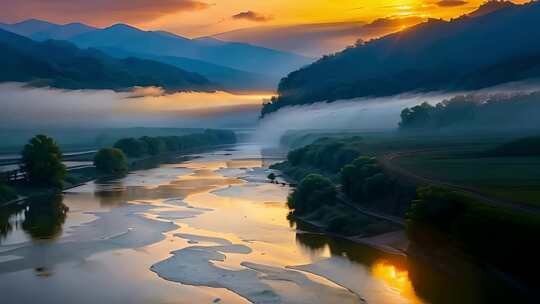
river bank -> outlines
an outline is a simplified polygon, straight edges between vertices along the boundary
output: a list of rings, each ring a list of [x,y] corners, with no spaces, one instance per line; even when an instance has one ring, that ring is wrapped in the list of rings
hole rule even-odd
[[[205,147],[192,148],[181,152],[171,152],[153,156],[148,156],[128,159],[129,165],[128,173],[139,170],[153,168],[165,163],[186,161],[190,159],[190,155],[214,149],[219,149],[234,146],[234,144],[227,144]],[[62,190],[60,191],[66,191],[80,186],[86,183],[100,179],[113,179],[118,177],[116,176],[98,171],[94,166],[86,166],[81,168],[68,169]],[[52,195],[58,191],[47,188],[31,186],[20,180],[12,186],[17,194],[17,198],[8,202],[0,203],[0,208],[6,206],[23,202],[28,199],[43,196]],[[75,162],[87,162],[93,160],[96,151],[91,153],[89,152],[80,153],[75,155],[70,155],[70,161]]]

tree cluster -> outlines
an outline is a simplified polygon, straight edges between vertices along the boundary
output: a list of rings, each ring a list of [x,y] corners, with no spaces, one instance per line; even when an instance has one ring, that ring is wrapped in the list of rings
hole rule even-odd
[[[309,166],[333,173],[339,172],[342,167],[351,162],[360,155],[360,144],[358,138],[351,138],[336,139],[328,138],[317,139],[314,143],[292,151],[288,153],[287,160],[294,166]]]
[[[392,180],[385,175],[375,159],[371,157],[361,156],[356,159],[351,163],[343,167],[341,171],[341,183],[345,194],[353,200],[359,202],[376,199],[385,195],[389,192]]]
[[[499,94],[487,96],[473,95],[458,96],[440,103],[435,106],[425,103],[409,108],[405,108],[401,113],[401,120],[398,127],[402,130],[434,131],[443,129],[447,130],[496,129],[540,129],[540,121],[536,118],[540,113],[540,91],[535,93],[511,95]]]
[[[232,144],[236,142],[236,136],[233,131],[225,130],[218,130],[208,129],[201,133],[195,133],[182,136],[151,137],[147,136],[139,138],[126,138],[118,140],[114,145],[114,147],[121,150],[129,157],[136,158],[148,155],[153,156],[168,152],[180,152],[189,149],[214,145],[227,144]]]
[[[288,205],[290,209],[292,209],[295,214],[306,214],[316,210],[325,205],[333,205],[335,202],[337,193],[334,185],[330,180],[323,176],[316,174],[311,174],[306,176],[288,197]]]

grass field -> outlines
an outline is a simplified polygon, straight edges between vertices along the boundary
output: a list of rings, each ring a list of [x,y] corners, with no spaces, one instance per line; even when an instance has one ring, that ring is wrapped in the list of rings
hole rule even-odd
[[[540,207],[540,157],[488,157],[482,158],[471,155],[467,156],[464,151],[457,150],[452,153],[428,152],[402,156],[395,160],[399,166],[418,175],[440,181],[447,182],[477,189],[486,194],[507,201]]]

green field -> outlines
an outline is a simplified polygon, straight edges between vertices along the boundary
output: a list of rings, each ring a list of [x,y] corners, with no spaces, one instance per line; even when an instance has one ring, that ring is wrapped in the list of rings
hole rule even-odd
[[[479,157],[472,155],[467,156],[464,151],[457,150],[452,153],[430,152],[419,153],[399,157],[396,162],[399,166],[418,175],[440,181],[476,189],[483,193],[505,201],[530,205],[540,207],[540,157]]]

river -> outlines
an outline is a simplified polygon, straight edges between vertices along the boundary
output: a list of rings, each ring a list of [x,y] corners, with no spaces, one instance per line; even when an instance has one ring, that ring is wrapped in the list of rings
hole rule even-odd
[[[466,291],[459,283],[447,278],[442,279],[419,271],[424,266],[415,264],[415,273],[404,257],[390,256],[366,246],[303,229],[289,218],[285,202],[290,188],[267,182],[268,166],[275,158],[264,159],[258,146],[245,144],[228,149],[200,154],[188,161],[165,164],[153,169],[133,172],[121,179],[91,182],[58,196],[36,199],[26,204],[0,209],[0,296],[3,303],[49,303],[347,303],[415,303],[436,302],[442,295],[452,303],[452,294],[463,303],[474,303],[476,286],[468,281]],[[459,287],[459,295],[448,289],[448,282]],[[435,290],[430,280],[438,281],[443,288]],[[418,290],[431,290],[420,296]]]

